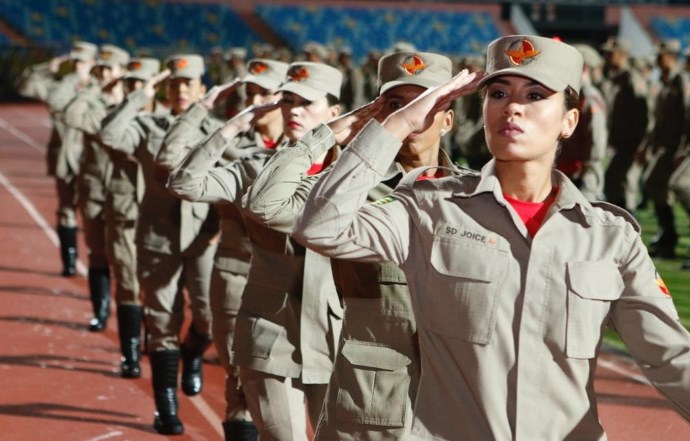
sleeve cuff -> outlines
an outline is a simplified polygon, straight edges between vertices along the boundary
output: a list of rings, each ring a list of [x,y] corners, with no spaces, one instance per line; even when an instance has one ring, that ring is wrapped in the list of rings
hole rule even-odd
[[[402,143],[385,129],[380,123],[372,119],[352,141],[346,150],[350,151],[359,157],[375,171],[381,176],[384,176],[388,171],[391,164],[397,155]]]
[[[336,144],[335,136],[330,128],[325,124],[321,124],[298,140],[297,144],[305,146],[310,151],[313,158],[318,158]]]

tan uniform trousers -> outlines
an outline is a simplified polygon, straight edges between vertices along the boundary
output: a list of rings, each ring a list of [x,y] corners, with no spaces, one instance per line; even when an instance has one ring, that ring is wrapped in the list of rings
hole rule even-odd
[[[137,250],[137,273],[144,297],[145,315],[145,322],[148,334],[148,343],[150,351],[172,350],[180,348],[179,336],[184,317],[184,299],[182,288],[186,287],[189,293],[192,318],[192,325],[199,335],[211,335],[211,316],[209,299],[210,279],[216,245],[208,245],[201,255],[189,256],[178,254],[165,254],[151,251],[139,246]]]
[[[689,214],[690,212],[690,156],[686,156],[679,165],[672,173],[669,180],[669,187],[676,199]]]
[[[76,210],[77,208],[77,194],[76,179],[72,176],[65,178],[60,178],[56,177],[56,190],[58,202],[57,217],[58,226],[72,228],[77,226]]]
[[[141,304],[140,286],[136,274],[136,254],[135,233],[136,221],[138,214],[138,204],[135,194],[112,193],[108,194],[104,209],[106,229],[106,250],[115,280],[115,299],[118,304]]]
[[[242,293],[246,284],[246,274],[240,274],[224,270],[214,266],[211,277],[210,301],[212,317],[212,328],[213,340],[218,353],[220,362],[226,371],[225,393],[226,405],[225,421],[239,420],[244,421],[251,421],[251,416],[248,410],[239,382],[239,368],[230,363],[230,354],[234,337],[234,329],[238,311],[241,303]]]
[[[240,373],[241,384],[246,395],[247,405],[259,433],[259,440],[264,441],[307,441],[307,408],[312,427],[316,426],[326,392],[327,384],[302,384],[297,378],[283,377],[265,373],[247,368],[241,368]]]
[[[108,262],[106,248],[104,206],[103,202],[91,199],[80,201],[80,210],[82,214],[84,230],[84,236],[88,251],[88,262],[90,268],[103,268],[108,267]]]

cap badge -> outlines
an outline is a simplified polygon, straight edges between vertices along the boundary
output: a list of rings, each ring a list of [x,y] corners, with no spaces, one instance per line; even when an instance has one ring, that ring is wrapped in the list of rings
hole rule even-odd
[[[101,51],[100,54],[100,58],[106,60],[110,59],[113,54],[111,51]]]
[[[533,44],[528,39],[524,39],[513,43],[512,43],[505,53],[508,57],[511,63],[518,66],[529,63],[534,60],[532,59],[541,53],[541,51],[536,50]]]
[[[269,68],[267,64],[262,62],[252,62],[249,68],[250,73],[257,75],[263,74],[269,70]]]
[[[300,82],[305,80],[309,78],[309,72],[305,67],[301,66],[293,66],[289,71],[287,75],[290,80],[296,82]]]
[[[127,69],[132,71],[141,69],[142,65],[140,62],[136,61],[129,63],[129,66],[128,64]]]
[[[185,68],[189,65],[188,60],[184,58],[180,58],[180,59],[175,60],[174,65],[175,69],[180,70]]]
[[[407,57],[402,62],[401,66],[408,75],[417,75],[421,73],[426,67],[425,63],[420,56],[415,54]]]

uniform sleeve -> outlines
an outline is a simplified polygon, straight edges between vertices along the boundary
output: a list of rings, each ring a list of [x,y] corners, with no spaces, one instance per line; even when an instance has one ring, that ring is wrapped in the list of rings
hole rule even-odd
[[[73,100],[77,93],[78,78],[75,74],[65,76],[62,80],[55,82],[49,90],[46,102],[52,112],[63,112],[68,104]]]
[[[17,89],[19,94],[25,97],[37,99],[44,102],[47,100],[49,91],[55,84],[55,80],[53,75],[49,69],[49,61],[38,65],[27,67],[17,81]]]
[[[604,192],[604,167],[603,163],[605,158],[608,139],[605,110],[595,103],[591,103],[591,117],[588,136],[590,137],[591,146],[590,155],[585,163],[582,178],[582,186],[581,191],[589,201],[602,199]]]
[[[143,91],[135,91],[127,96],[124,101],[103,120],[100,135],[102,142],[111,148],[130,155],[133,155],[146,136],[145,130],[141,125],[136,123],[136,120],[139,110],[143,108],[148,100],[148,98]]]
[[[258,222],[272,229],[286,233],[292,232],[296,218],[301,212],[305,201],[315,182],[319,179],[319,175],[307,177],[306,172],[318,158],[336,144],[333,133],[326,125],[322,124],[299,140],[296,144],[278,151],[266,165],[248,191],[243,203],[246,215]]]
[[[209,115],[208,111],[199,103],[195,103],[181,115],[177,119],[167,133],[164,139],[156,158],[156,162],[165,169],[171,171],[184,159],[187,154],[198,142],[204,135],[200,129],[202,123]]]
[[[168,181],[168,188],[172,193],[185,200],[204,202],[227,202],[238,203],[242,195],[268,159],[268,155],[258,153],[222,166],[216,166],[225,149],[226,141],[218,131],[216,133],[190,151],[187,155],[172,172]]]
[[[389,260],[401,265],[407,258],[410,232],[410,219],[404,203],[410,196],[398,191],[381,201],[365,205],[368,192],[380,182],[398,153],[400,142],[375,121],[371,121],[354,139],[331,169],[327,170],[311,191],[301,214],[296,223],[293,235],[298,242],[326,256],[364,261],[376,261]]]
[[[94,135],[100,131],[102,122],[106,115],[106,106],[101,104],[96,101],[95,97],[84,94],[79,94],[67,107],[64,114],[64,121],[69,126],[81,130],[87,134]]]
[[[612,323],[625,343],[631,354],[646,376],[684,418],[690,421],[690,335],[681,323],[669,292],[656,270],[640,237],[637,234],[628,257],[622,268],[625,291],[612,310]]]

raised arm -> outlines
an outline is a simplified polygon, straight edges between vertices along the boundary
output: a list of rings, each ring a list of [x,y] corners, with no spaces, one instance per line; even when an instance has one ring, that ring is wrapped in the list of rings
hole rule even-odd
[[[307,172],[314,162],[330,149],[341,142],[347,142],[351,135],[359,131],[363,125],[377,114],[381,106],[380,100],[355,110],[327,124],[322,124],[297,141],[294,145],[279,151],[274,155],[249,189],[244,202],[247,216],[275,230],[286,233],[292,232],[297,217],[301,212],[308,195],[320,175],[307,176]]]
[[[95,91],[90,91],[78,95],[67,107],[64,114],[64,121],[69,126],[81,130],[87,134],[94,135],[98,133],[101,129],[102,122],[107,114],[107,109],[105,105],[96,102],[98,98]]]
[[[302,213],[295,226],[293,235],[299,242],[316,251],[331,257],[360,260],[389,260],[401,265],[407,258],[410,230],[412,221],[407,207],[415,203],[412,193],[403,189],[378,202],[365,205],[368,191],[380,182],[393,162],[404,139],[414,132],[423,132],[430,122],[428,117],[446,106],[454,99],[476,89],[475,75],[464,71],[437,88],[429,90],[390,116],[381,124],[371,120],[348,146],[333,168],[327,172],[315,185],[307,200]]]

